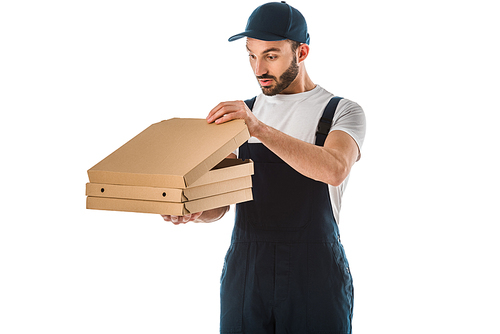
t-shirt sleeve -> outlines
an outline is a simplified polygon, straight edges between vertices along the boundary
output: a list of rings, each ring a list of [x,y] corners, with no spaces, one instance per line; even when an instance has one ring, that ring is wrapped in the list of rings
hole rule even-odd
[[[356,103],[347,99],[342,99],[339,103],[337,110],[336,110],[330,131],[339,130],[343,131],[350,135],[354,139],[358,146],[360,154],[357,160],[359,160],[361,156],[362,146],[364,141],[366,130],[366,118],[363,109]]]

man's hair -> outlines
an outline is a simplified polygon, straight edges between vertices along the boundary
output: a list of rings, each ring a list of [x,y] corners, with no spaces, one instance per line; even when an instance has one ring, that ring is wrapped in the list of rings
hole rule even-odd
[[[291,45],[291,49],[294,54],[298,48],[302,43],[295,41],[291,40],[287,40],[289,41]]]

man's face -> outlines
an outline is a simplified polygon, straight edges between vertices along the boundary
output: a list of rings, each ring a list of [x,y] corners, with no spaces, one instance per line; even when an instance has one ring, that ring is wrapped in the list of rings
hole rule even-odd
[[[296,54],[292,51],[290,42],[286,41],[264,41],[248,38],[247,41],[247,48],[249,55],[250,63],[264,94],[270,96],[282,93],[286,94],[287,90],[299,73],[299,67]]]

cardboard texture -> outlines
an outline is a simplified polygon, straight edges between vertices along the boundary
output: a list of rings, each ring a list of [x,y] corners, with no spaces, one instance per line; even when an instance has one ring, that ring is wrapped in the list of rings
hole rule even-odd
[[[246,141],[250,136],[247,128],[243,120],[236,120],[219,125],[207,123],[205,119],[190,119],[175,118],[153,124],[93,167],[87,172],[91,183],[100,183],[159,187],[186,188],[191,185],[215,166]]]
[[[101,197],[129,199],[148,200],[166,202],[173,202],[180,203],[230,192],[247,188],[251,188],[252,184],[251,175],[248,176],[219,182],[185,189],[145,187],[105,184],[87,183],[86,188],[86,196]]]
[[[253,172],[253,164],[252,160],[224,159],[250,137],[247,127],[241,119],[219,125],[207,123],[205,119],[189,119],[175,118],[153,124],[87,171],[90,182],[86,184],[87,208],[92,209],[177,215],[199,212],[245,201],[252,200],[251,179]]]
[[[183,203],[162,202],[127,199],[123,199],[99,197],[87,197],[87,209],[107,210],[156,214],[183,215],[204,211],[228,205],[251,200],[252,196],[251,188],[247,188],[241,190],[200,199]]]

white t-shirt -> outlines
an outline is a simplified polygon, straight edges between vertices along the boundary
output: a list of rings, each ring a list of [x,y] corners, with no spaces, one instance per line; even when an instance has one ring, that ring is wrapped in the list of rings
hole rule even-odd
[[[286,134],[309,143],[315,144],[317,126],[327,104],[334,95],[317,85],[313,90],[307,92],[296,94],[280,94],[273,96],[268,96],[261,94],[257,97],[252,111],[257,118],[264,123]],[[332,123],[330,131],[337,130],[342,130],[351,136],[357,144],[361,152],[362,145],[364,140],[366,128],[366,122],[364,113],[361,107],[357,104],[347,99],[342,99],[338,105]],[[349,175],[340,186],[336,187],[329,185],[329,188],[333,212],[337,223],[339,223],[339,213],[341,206],[341,199],[348,181]],[[257,138],[251,137],[248,143],[257,143],[261,142]]]

